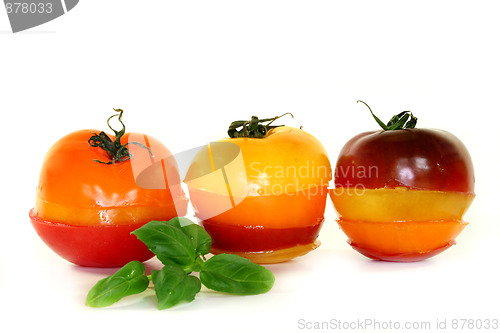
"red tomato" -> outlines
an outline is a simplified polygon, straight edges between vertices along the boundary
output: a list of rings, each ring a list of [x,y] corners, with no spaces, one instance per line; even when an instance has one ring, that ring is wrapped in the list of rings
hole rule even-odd
[[[372,131],[360,134],[349,140],[340,152],[335,171],[335,188],[330,191],[331,198],[340,217],[338,221],[340,226],[348,236],[350,244],[358,251],[373,259],[396,261],[413,261],[427,258],[442,251],[455,243],[454,239],[463,229],[467,223],[461,219],[474,199],[474,175],[472,161],[466,148],[458,138],[447,132],[441,130],[402,128],[393,130]]]
[[[91,146],[88,141],[98,130],[80,130],[67,135],[54,144],[46,155],[41,170],[34,209],[30,213],[31,221],[35,229],[44,242],[62,257],[73,263],[84,266],[106,267],[121,266],[132,260],[145,261],[153,256],[146,246],[129,232],[152,220],[168,220],[179,215],[185,215],[187,208],[187,200],[180,186],[180,179],[175,162],[170,151],[157,140],[144,134],[132,133],[119,133],[121,146],[125,146],[131,157],[113,161],[103,149]],[[116,136],[109,135],[112,142]]]

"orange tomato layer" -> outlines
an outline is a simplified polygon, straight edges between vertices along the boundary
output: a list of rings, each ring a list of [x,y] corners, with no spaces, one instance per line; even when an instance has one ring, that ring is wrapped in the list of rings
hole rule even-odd
[[[381,222],[356,221],[339,218],[338,223],[340,227],[348,237],[350,245],[355,249],[373,259],[396,261],[410,261],[421,260],[431,256],[441,251],[454,244],[455,239],[465,227],[467,223],[460,220],[430,221]]]
[[[57,223],[79,226],[114,225],[125,225],[146,223],[152,220],[169,220],[178,215],[178,212],[186,211],[187,201],[180,201],[176,205],[172,204],[169,206],[160,207],[156,206],[146,207],[130,206],[132,207],[96,208],[85,208],[60,205],[44,201],[37,196],[35,202],[34,210],[37,216],[45,220]]]
[[[316,225],[323,220],[324,212],[326,203],[327,191],[326,187],[322,188],[316,187],[300,192],[277,195],[255,196],[248,196],[233,206],[234,198],[228,196],[220,195],[192,188],[189,189],[190,197],[197,217],[202,220],[223,225],[257,228],[286,229],[291,228],[311,227]]]
[[[40,174],[34,210],[37,216],[44,220],[78,226],[115,225],[139,224],[153,220],[168,220],[173,217],[186,214],[187,200],[182,192],[177,166],[169,150],[153,137],[137,133],[126,133],[121,139],[122,144],[129,143],[128,148],[132,158],[127,161],[110,164],[99,163],[95,161],[110,162],[109,158],[102,148],[90,147],[88,140],[97,130],[80,130],[67,135],[55,143],[46,154]],[[151,153],[147,150],[143,146],[149,147]]]
[[[410,190],[405,187],[401,187],[393,189],[385,188],[376,189],[348,188],[339,187],[329,191],[334,205],[339,215],[346,220],[355,220],[371,222],[414,221],[460,220],[463,216],[471,204],[475,196],[474,194],[455,192],[448,192],[417,190]]]

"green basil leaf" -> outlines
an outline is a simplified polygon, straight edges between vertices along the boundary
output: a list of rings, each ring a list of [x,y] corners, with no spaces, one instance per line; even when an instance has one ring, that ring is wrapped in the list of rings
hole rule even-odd
[[[164,265],[171,264],[177,264],[184,268],[193,266],[196,257],[191,238],[182,231],[177,218],[169,221],[152,221],[146,224],[132,232],[151,250]]]
[[[195,295],[201,290],[201,282],[197,277],[186,274],[183,269],[175,265],[166,265],[160,270],[152,270],[152,280],[155,288],[155,292],[158,300],[158,309],[160,310],[169,308],[177,304],[182,301],[190,302],[195,299]]]
[[[209,253],[211,248],[212,240],[210,236],[203,227],[199,225],[194,223],[187,218],[179,217],[180,221],[181,229],[192,241],[194,248],[196,256],[203,256]]]
[[[193,266],[192,267],[192,271],[199,272],[201,271],[203,266],[205,263],[202,257],[197,257]]]
[[[127,296],[140,293],[147,289],[150,280],[145,275],[145,267],[140,261],[131,261],[120,269],[114,274],[97,282],[89,292],[86,299],[86,305],[92,307],[106,307],[118,301],[124,297]]]
[[[275,278],[272,272],[264,267],[254,263],[247,259],[236,255],[228,254],[220,254],[214,256],[209,259],[202,265],[200,273],[200,280],[207,288],[223,292],[240,295],[251,295],[264,293],[270,290],[274,284]]]

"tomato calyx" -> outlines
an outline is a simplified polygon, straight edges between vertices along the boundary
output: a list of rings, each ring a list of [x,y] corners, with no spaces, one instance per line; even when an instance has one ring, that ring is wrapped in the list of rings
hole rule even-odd
[[[368,104],[363,101],[359,100],[357,102],[361,102],[367,106],[375,120],[384,131],[391,130],[410,129],[415,128],[418,119],[413,115],[411,111],[404,111],[392,117],[389,122],[385,124],[376,116],[368,105]]]
[[[250,120],[246,121],[245,120],[233,121],[229,127],[228,132],[227,132],[230,138],[246,137],[253,138],[264,138],[269,130],[284,125],[271,125],[274,121],[288,114],[293,118],[295,117],[289,112],[287,112],[280,116],[276,116],[272,118],[259,119],[257,116],[252,116]],[[260,124],[265,122],[269,122],[266,124]],[[237,129],[241,127],[240,131]]]
[[[121,139],[125,132],[125,126],[122,120],[123,110],[121,109],[112,109],[118,113],[108,118],[107,122],[108,126],[115,134],[115,138],[114,142],[103,130],[99,134],[95,133],[88,141],[89,145],[93,147],[97,147],[103,149],[111,160],[106,162],[100,160],[94,159],[95,162],[106,164],[113,164],[117,162],[123,162],[129,160],[132,156],[127,147],[130,144],[135,144],[149,151],[149,152],[153,158],[154,156],[149,148],[138,142],[129,142],[125,144],[121,144]],[[118,117],[118,120],[122,126],[122,130],[116,131],[110,124],[110,120],[114,117]]]

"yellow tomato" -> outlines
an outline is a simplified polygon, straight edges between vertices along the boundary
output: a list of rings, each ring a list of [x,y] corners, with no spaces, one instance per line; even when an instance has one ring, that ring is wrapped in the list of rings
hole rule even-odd
[[[329,183],[331,179],[331,166],[325,149],[315,137],[301,129],[283,126],[270,130],[264,138],[226,138],[210,144],[200,150],[193,160],[185,180],[188,185],[190,196],[195,212],[213,238],[213,252],[230,252],[245,256],[259,263],[283,261],[310,251],[318,246],[316,239],[322,225]]]

